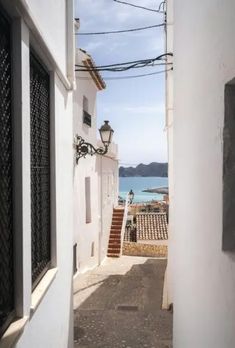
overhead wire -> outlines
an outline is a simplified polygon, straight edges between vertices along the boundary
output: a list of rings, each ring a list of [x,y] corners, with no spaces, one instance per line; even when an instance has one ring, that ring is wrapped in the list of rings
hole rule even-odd
[[[75,67],[76,65],[75,71],[87,72],[96,71],[103,71],[120,72],[129,70],[135,68],[140,67],[144,67],[148,66],[158,60],[162,60],[167,56],[172,56],[172,53],[165,53],[163,54],[158,56],[158,57],[147,59],[137,61],[121,63],[111,64],[109,65],[97,66],[93,68],[86,67],[83,65],[76,64]]]
[[[149,76],[156,75],[168,72],[173,70],[173,66],[172,68],[166,69],[159,71],[156,72],[143,74],[135,75],[117,76],[110,76],[102,77],[104,81],[111,80],[118,80],[131,79],[145,77]],[[78,76],[78,79],[84,80],[88,80],[92,78],[86,77]]]
[[[137,8],[153,12],[160,13],[164,13],[164,11],[162,11],[159,9],[157,10],[149,8],[142,6],[137,5],[124,1],[116,0],[112,0],[115,2],[120,3],[122,4],[131,6]]]
[[[165,11],[165,7],[164,9],[166,2],[166,0],[162,1],[159,5],[159,6],[158,10],[161,11],[161,6],[163,8],[162,12],[164,13]]]
[[[162,27],[166,25],[166,23],[162,23],[160,24],[159,24],[148,26],[136,28],[134,28],[123,30],[106,31],[100,32],[79,32],[75,33],[75,35],[84,36],[99,35],[116,34],[132,32],[135,32],[150,29],[155,28]]]
[[[100,66],[96,66],[96,69],[107,67],[123,66],[124,65],[138,63],[147,62],[145,61],[153,60],[157,58],[159,58],[156,60],[162,60],[163,56],[165,56],[165,54],[161,55],[155,58],[146,59],[131,61],[119,63],[109,64]],[[84,67],[84,65],[78,64],[74,64],[79,67]],[[173,55],[170,53],[168,53],[168,55]]]
[[[132,79],[144,77],[155,75],[156,75],[168,72],[169,71],[173,70],[173,68],[169,68],[171,69],[166,69],[159,71],[151,73],[142,74],[136,75],[131,75],[115,77],[105,77],[102,79],[107,80],[117,80]]]

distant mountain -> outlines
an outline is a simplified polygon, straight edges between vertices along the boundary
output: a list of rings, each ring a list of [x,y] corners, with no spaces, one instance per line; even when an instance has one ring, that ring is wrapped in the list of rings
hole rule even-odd
[[[147,165],[140,163],[142,164],[137,165],[137,167],[122,167],[122,165],[119,169],[119,176],[122,177],[154,177],[152,176],[159,177],[167,177],[168,175],[168,163],[161,163],[153,162]]]

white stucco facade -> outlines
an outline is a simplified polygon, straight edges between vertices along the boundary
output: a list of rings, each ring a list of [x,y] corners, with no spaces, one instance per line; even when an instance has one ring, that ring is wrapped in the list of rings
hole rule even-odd
[[[102,262],[106,256],[112,216],[113,207],[117,205],[118,189],[118,171],[117,148],[115,144],[111,143],[107,155],[103,156],[96,155],[92,156],[88,155],[84,158],[80,158],[77,165],[75,164],[73,181],[74,185],[74,244],[77,244],[77,249],[76,266],[78,273],[83,272],[96,266]],[[77,134],[97,148],[103,146],[102,142],[97,140],[97,129],[102,125],[97,125],[96,112],[96,98],[99,89],[89,73],[87,72],[78,72],[76,81],[77,87],[74,96],[73,133]],[[92,58],[81,50],[77,49],[76,58],[76,63],[81,65],[84,60]],[[83,113],[84,107],[91,117],[91,126],[83,122]],[[90,187],[87,193],[86,187],[87,183]],[[87,210],[91,212],[87,216]]]
[[[173,140],[174,146],[169,145],[171,153],[169,159],[173,165],[172,182],[170,198],[172,207],[170,217],[171,235],[173,239],[170,249],[173,268],[174,338],[173,348],[235,348],[235,257],[233,252],[222,252],[223,176],[223,134],[225,105],[224,100],[225,85],[235,77],[235,52],[233,42],[235,27],[235,4],[234,0],[220,1],[206,0],[202,3],[191,0],[174,0],[174,87]]]
[[[171,249],[174,244],[173,242],[174,238],[174,225],[173,221],[174,201],[174,172],[173,168],[174,162],[173,151],[174,147],[173,136],[174,136],[173,131],[173,70],[170,69],[174,66],[172,65],[168,65],[166,76],[166,93],[165,97],[166,109],[166,127],[168,147],[168,175],[169,197],[170,204],[169,205],[169,213],[170,217],[168,225],[168,236],[169,240],[168,245],[168,261],[167,268],[165,276],[165,281],[167,285],[167,291],[165,294],[165,304],[167,309],[173,302],[173,269],[174,261],[172,255]],[[167,27],[165,32],[166,52],[169,53],[173,53],[173,0],[168,0],[166,3],[167,14],[166,12]],[[167,55],[167,63],[173,63],[173,57]]]
[[[15,237],[14,271],[15,309],[16,321],[11,324],[0,341],[0,347],[35,348],[46,348],[53,347],[62,348],[73,347],[73,327],[72,294],[73,258],[72,250],[73,244],[73,145],[73,132],[72,125],[73,105],[74,55],[73,44],[74,40],[73,31],[73,1],[67,0],[54,1],[42,0],[38,1],[30,0],[17,2],[1,1],[3,8],[9,16],[12,29],[13,75],[14,111],[14,159],[15,181],[14,189],[15,209],[14,213]],[[31,48],[50,74],[50,136],[51,184],[51,264],[49,269],[33,291],[32,289],[31,256],[31,221],[30,142],[30,90],[29,75],[30,63],[29,57]]]

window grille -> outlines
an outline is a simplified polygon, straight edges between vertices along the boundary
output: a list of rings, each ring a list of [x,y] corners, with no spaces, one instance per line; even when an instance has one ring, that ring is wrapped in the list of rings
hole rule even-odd
[[[83,123],[89,126],[90,128],[91,126],[91,116],[87,111],[83,110]]]
[[[0,179],[0,336],[1,336],[11,321],[14,309],[14,298],[13,253],[13,220],[12,173],[12,125],[11,102],[11,51],[10,24],[1,11],[0,12],[0,96]]]
[[[47,72],[31,51],[30,58],[30,106],[31,128],[31,213],[32,247],[32,281],[34,288],[50,266],[51,253],[50,232],[50,113],[49,106],[50,102],[49,89],[50,85],[49,76]]]

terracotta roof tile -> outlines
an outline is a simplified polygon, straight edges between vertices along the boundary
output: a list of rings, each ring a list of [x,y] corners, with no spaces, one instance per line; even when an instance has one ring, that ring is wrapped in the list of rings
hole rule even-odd
[[[168,238],[167,216],[166,213],[138,213],[137,215],[136,213],[137,235],[137,240],[167,240]]]

